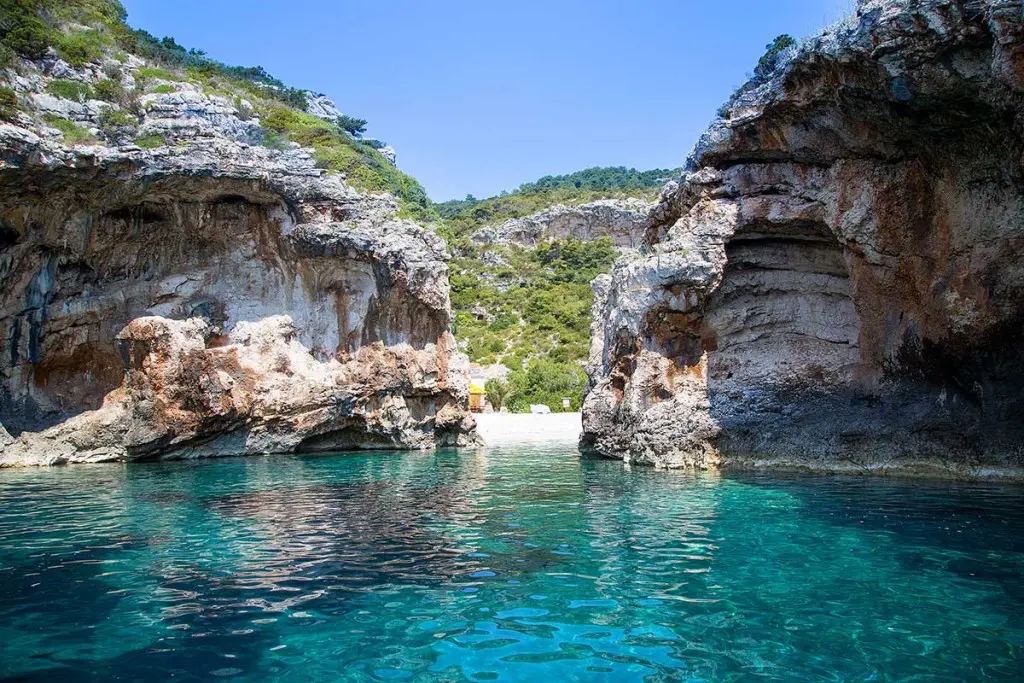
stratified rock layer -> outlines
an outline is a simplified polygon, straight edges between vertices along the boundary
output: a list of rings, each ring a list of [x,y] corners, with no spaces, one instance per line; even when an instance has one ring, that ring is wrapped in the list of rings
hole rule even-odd
[[[610,238],[617,247],[631,248],[640,246],[649,225],[650,202],[637,198],[600,200],[573,206],[557,205],[526,217],[512,219],[491,227],[481,229],[472,236],[473,240],[481,244],[504,243],[515,243],[532,246],[546,240],[563,239],[595,240],[604,237]]]
[[[604,455],[668,467],[807,467],[824,470],[1021,476],[1024,472],[1024,98],[1024,7],[1019,0],[976,2],[890,0],[860,3],[856,15],[801,47],[776,57],[777,66],[748,84],[699,142],[684,178],[663,190],[642,252],[596,286],[603,325],[596,331],[584,417],[584,445]]]
[[[128,145],[64,146],[53,131],[26,116],[21,125],[0,125],[0,406],[0,465],[148,459],[241,453],[302,452],[354,448],[422,448],[475,443],[474,424],[467,411],[468,385],[465,358],[456,353],[451,328],[444,241],[412,222],[397,219],[394,199],[362,194],[317,168],[303,149],[273,151],[250,143],[261,131],[244,104],[207,96],[187,84],[177,84],[178,92],[144,96],[141,132],[160,135],[166,143],[151,151]],[[87,80],[101,76],[51,60],[25,67],[15,81],[22,99],[37,104],[53,73]],[[124,78],[142,63],[130,60]],[[80,112],[86,126],[94,113]]]

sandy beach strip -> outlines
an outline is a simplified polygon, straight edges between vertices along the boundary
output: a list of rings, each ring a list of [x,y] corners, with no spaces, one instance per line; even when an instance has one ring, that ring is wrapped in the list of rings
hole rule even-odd
[[[519,443],[563,443],[577,445],[581,430],[581,413],[557,413],[544,415],[501,413],[475,414],[479,433],[487,445],[495,445]]]

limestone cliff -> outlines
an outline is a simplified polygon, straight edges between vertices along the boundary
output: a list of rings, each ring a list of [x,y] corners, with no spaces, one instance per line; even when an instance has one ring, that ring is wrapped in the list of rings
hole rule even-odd
[[[1019,0],[874,0],[860,3],[854,16],[796,48],[771,56],[697,144],[684,177],[663,190],[641,253],[597,285],[602,325],[596,328],[591,365],[592,386],[584,407],[584,445],[607,456],[668,467],[806,467],[836,471],[894,471],[964,475],[1024,475],[1024,110],[1024,4]]]
[[[127,90],[146,63],[132,56],[73,67],[52,56],[37,62],[22,61],[8,77],[24,109],[11,125],[0,125],[0,421],[13,438],[0,431],[0,465],[147,459],[235,453],[302,452],[350,448],[421,448],[475,443],[474,424],[467,411],[466,359],[456,353],[451,331],[445,243],[427,229],[396,217],[397,204],[388,194],[364,194],[320,168],[299,145],[260,146],[263,131],[248,102],[206,93],[196,85],[178,82],[141,96],[132,115],[141,148],[109,124],[118,106],[55,96],[54,80],[92,86],[114,75]],[[96,136],[72,145],[53,124],[55,114]]]
[[[572,206],[557,205],[528,216],[508,220],[497,225],[483,228],[473,234],[472,238],[476,243],[489,244],[515,243],[532,246],[549,239],[566,239],[595,240],[606,236],[618,247],[632,248],[640,245],[649,224],[649,213],[652,207],[650,202],[637,198],[605,199]]]

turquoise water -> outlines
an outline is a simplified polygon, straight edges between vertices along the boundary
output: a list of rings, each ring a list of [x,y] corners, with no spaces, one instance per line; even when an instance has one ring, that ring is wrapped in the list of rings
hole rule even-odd
[[[857,479],[696,476],[624,468],[618,462],[581,460],[572,448],[549,447],[455,453],[256,458],[172,464],[78,467],[0,472],[0,677],[22,680],[429,681],[938,681],[1015,680],[1024,676],[1024,488]]]

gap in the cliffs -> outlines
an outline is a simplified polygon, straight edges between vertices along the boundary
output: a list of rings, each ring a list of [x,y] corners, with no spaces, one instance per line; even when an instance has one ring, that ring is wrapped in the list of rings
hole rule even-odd
[[[450,264],[454,331],[460,348],[470,357],[470,407],[476,414],[481,438],[488,444],[559,442],[573,447],[580,437],[582,408],[592,336],[592,280],[610,271],[616,258],[635,252],[641,246],[655,200],[663,185],[681,174],[681,169],[658,169],[647,171],[615,167],[592,169],[525,184],[514,191],[484,200],[469,198],[437,205],[444,218],[452,257]]]
[[[0,0],[0,681],[544,683],[1024,681],[1024,0],[804,0],[516,2],[157,0]]]

